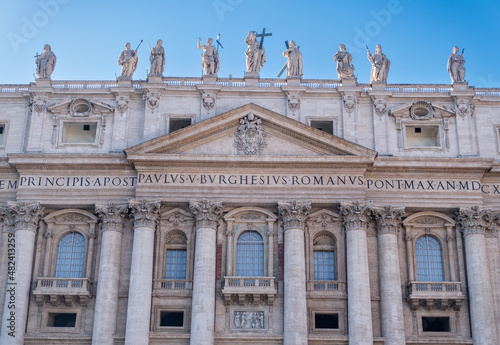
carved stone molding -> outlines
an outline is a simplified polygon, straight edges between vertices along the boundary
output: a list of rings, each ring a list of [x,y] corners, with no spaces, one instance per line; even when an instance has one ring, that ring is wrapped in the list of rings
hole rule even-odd
[[[0,221],[3,222],[3,227],[4,231],[14,231],[15,227],[14,218],[14,214],[10,211],[8,206],[0,206]]]
[[[128,212],[128,204],[118,204],[110,203],[108,204],[95,204],[95,210],[98,215],[101,219],[103,224],[102,229],[104,231],[109,231],[107,230],[122,232],[123,228],[123,223],[124,219]]]
[[[401,217],[404,212],[404,208],[396,208],[392,206],[385,206],[381,208],[373,208],[372,211],[377,223],[377,235],[381,235],[389,233],[393,234],[397,234],[401,224]]]
[[[145,101],[146,99],[146,104],[151,110],[151,112],[155,112],[153,111],[159,106],[160,100],[160,96],[158,92],[149,92],[145,95],[144,96]]]
[[[196,228],[211,228],[216,229],[219,218],[221,217],[224,206],[221,202],[211,202],[206,199],[200,201],[190,201],[189,207],[191,211],[195,217],[196,221]]]
[[[486,234],[486,231],[491,231],[494,227],[494,217],[490,210],[481,210],[478,206],[474,206],[469,209],[460,209],[457,213],[457,222],[461,227],[464,237],[475,234]]]
[[[343,223],[345,231],[354,230],[366,230],[367,224],[371,221],[372,209],[372,204],[364,204],[358,201],[350,203],[342,203],[340,207],[340,213],[343,218]]]
[[[134,220],[134,227],[144,227],[155,228],[158,219],[161,203],[159,200],[152,201],[148,200],[130,200],[129,205],[132,215],[131,215]]]
[[[432,104],[430,102],[422,101],[414,101],[409,109],[409,114],[412,119],[417,120],[425,120],[430,119],[434,117],[433,108]]]
[[[36,232],[38,225],[39,221],[43,214],[43,208],[39,203],[13,202],[8,202],[8,206],[9,210],[12,214],[15,227],[15,230],[30,230]]]
[[[267,144],[266,141],[267,134],[263,132],[262,127],[262,123],[261,119],[257,117],[251,112],[248,115],[240,120],[240,125],[237,131],[234,133],[235,139],[234,145],[237,149],[237,154],[252,155],[260,155]]]
[[[311,206],[311,202],[306,202],[300,203],[294,200],[290,202],[278,202],[278,210],[280,215],[283,222],[284,230],[293,229],[305,229],[305,222],[309,214]]]

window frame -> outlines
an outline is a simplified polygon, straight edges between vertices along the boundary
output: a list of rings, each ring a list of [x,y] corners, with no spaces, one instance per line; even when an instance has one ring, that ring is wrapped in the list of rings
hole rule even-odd
[[[91,119],[86,117],[84,118],[68,118],[60,119],[59,128],[60,128],[58,136],[57,147],[74,146],[82,146],[99,147],[99,139],[101,135],[101,120],[97,118],[93,118]],[[74,125],[76,124],[80,125],[91,124],[95,124],[96,128],[94,142],[63,142],[64,135],[64,131],[65,125]]]
[[[232,260],[233,264],[232,267],[233,272],[228,273],[227,275],[236,277],[238,272],[237,267],[237,253],[238,245],[237,247],[238,239],[244,232],[249,231],[256,231],[260,235],[263,240],[263,257],[264,255],[263,262],[263,276],[265,277],[269,276],[268,267],[268,262],[269,250],[267,237],[264,232],[259,227],[253,226],[247,226],[240,229],[234,234],[233,239],[231,246],[233,247],[232,254]]]
[[[85,278],[86,258],[88,243],[86,237],[82,233],[78,231],[73,231],[71,230],[64,233],[59,237],[55,250],[56,254],[55,258],[54,277],[57,278],[67,278],[69,279],[74,278],[78,279]],[[71,247],[70,256],[69,268],[68,272],[68,276],[58,276],[58,266],[59,258],[61,241],[66,237],[70,235],[74,235],[76,234],[80,235],[83,240],[83,252],[81,252],[82,256],[81,261],[81,266],[80,277],[72,276],[73,256],[74,251],[73,250],[73,246]],[[61,273],[65,273],[64,271]]]
[[[414,249],[415,269],[415,281],[430,282],[441,282],[446,281],[445,266],[444,254],[443,245],[437,236],[428,233],[424,233],[417,237],[415,240],[413,248]],[[417,247],[417,243],[424,238],[430,238],[434,240],[439,245],[441,270],[441,274],[442,280],[435,280],[431,279],[436,274],[432,274],[432,262],[429,255],[429,247],[426,247],[427,251],[427,268],[428,270],[427,275],[430,279],[428,280],[419,280],[419,257],[417,252],[418,248]]]
[[[410,123],[403,123],[404,137],[404,146],[405,150],[443,150],[443,144],[444,140],[442,127],[441,123],[431,122],[421,123],[417,123],[414,122]],[[437,128],[437,133],[436,137],[438,141],[437,146],[427,146],[409,145],[408,140],[408,128]]]
[[[235,264],[234,269],[235,267],[236,272],[235,276],[248,277],[259,277],[266,276],[266,259],[265,237],[258,231],[254,229],[248,229],[239,233],[235,237],[234,246],[235,244]],[[243,272],[240,272],[238,267],[239,259],[241,256],[237,255],[241,252],[238,250],[239,244],[239,239],[247,233],[255,233],[259,235],[261,239],[262,247],[262,249],[257,251],[262,252],[262,265],[260,269],[262,272],[262,275],[258,274],[252,274],[248,275],[244,274],[239,274]],[[259,268],[248,268],[248,265],[257,264],[261,264],[258,262],[255,263],[251,262],[243,262],[245,267],[245,271],[254,271],[259,270]],[[245,256],[242,258],[250,258],[253,256]],[[244,252],[248,252],[247,248]],[[253,242],[252,240],[247,242]]]

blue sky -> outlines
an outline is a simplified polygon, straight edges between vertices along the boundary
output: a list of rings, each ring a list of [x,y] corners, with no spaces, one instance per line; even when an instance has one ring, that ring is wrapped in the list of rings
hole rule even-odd
[[[139,64],[133,79],[146,79],[146,70],[150,69],[148,41],[152,47],[159,38],[163,40],[166,53],[165,76],[186,77],[199,77],[202,73],[200,53],[196,46],[198,36],[205,40],[220,34],[224,49],[220,50],[221,65],[218,77],[243,78],[245,67],[245,38],[249,30],[262,31],[263,27],[274,35],[265,38],[267,61],[261,72],[261,78],[275,78],[286,60],[282,55],[285,40],[295,40],[302,50],[304,65],[304,79],[338,79],[332,58],[340,43],[344,43],[353,55],[358,82],[368,84],[371,66],[366,57],[365,42],[374,53],[376,44],[381,44],[391,63],[388,83],[450,84],[450,79],[445,66],[454,45],[465,48],[466,78],[473,87],[500,87],[500,4],[496,1],[433,1],[421,0],[348,1],[320,0],[297,1],[245,0],[112,1],[78,0],[24,0],[3,2],[0,17],[0,41],[3,48],[0,57],[0,84],[24,84],[34,81],[35,66],[33,55],[43,52],[44,43],[49,43],[58,59],[52,80],[112,80],[121,72],[116,60],[128,40],[135,48],[142,38],[144,42],[139,49]]]

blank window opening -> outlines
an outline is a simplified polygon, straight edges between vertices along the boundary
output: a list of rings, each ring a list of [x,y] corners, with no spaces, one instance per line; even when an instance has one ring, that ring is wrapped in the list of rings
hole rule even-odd
[[[5,125],[1,124],[3,125],[0,125],[0,146],[3,146],[4,144],[4,139]]]
[[[170,118],[170,133],[189,126],[193,123],[190,122],[192,122],[190,118]]]
[[[449,317],[422,317],[422,328],[423,332],[450,332],[450,322]]]
[[[49,313],[48,315],[48,319],[47,326],[50,327],[75,327],[77,313]]]
[[[163,311],[165,312],[161,312],[161,315],[160,326],[165,327],[183,327],[184,316],[184,312],[180,311],[181,312],[169,312]]]
[[[408,147],[440,147],[439,134],[439,126],[424,126],[420,127],[416,126],[406,126],[406,142]]]
[[[315,328],[318,329],[339,329],[339,325],[338,314],[315,314]]]
[[[321,130],[329,134],[333,135],[333,121],[311,121],[311,127]]]
[[[63,126],[63,130],[62,143],[95,143],[97,123],[65,123]]]

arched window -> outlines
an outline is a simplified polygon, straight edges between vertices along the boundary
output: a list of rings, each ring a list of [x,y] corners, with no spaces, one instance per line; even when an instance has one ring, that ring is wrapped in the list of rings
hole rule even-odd
[[[262,236],[256,230],[249,230],[244,232],[237,238],[236,273],[237,276],[264,276],[264,244]]]
[[[314,281],[335,281],[334,258],[334,251],[320,251],[314,250]]]
[[[415,244],[416,254],[417,278],[418,281],[444,281],[441,245],[437,239],[431,236],[426,235],[418,238]]]
[[[82,278],[83,274],[83,270],[85,250],[85,239],[83,235],[77,232],[73,232],[65,235],[61,238],[58,245],[56,265],[55,277],[60,278]]]

